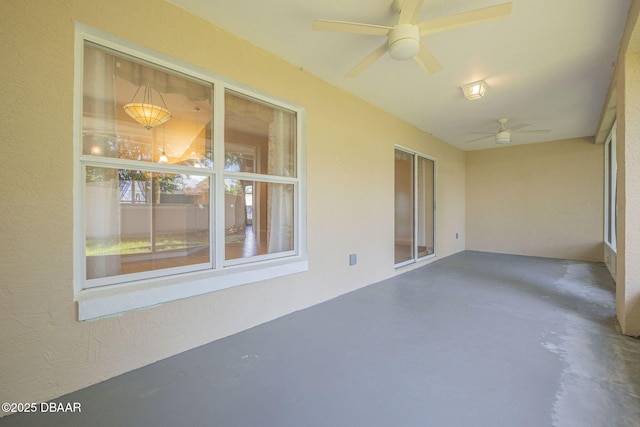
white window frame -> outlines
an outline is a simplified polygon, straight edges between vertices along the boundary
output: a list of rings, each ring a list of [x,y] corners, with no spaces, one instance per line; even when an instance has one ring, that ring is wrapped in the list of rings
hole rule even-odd
[[[615,254],[617,245],[616,232],[617,234],[617,208],[616,204],[617,184],[616,133],[617,124],[615,121],[605,142],[604,181],[604,242]]]
[[[437,193],[437,159],[419,152],[399,145],[394,145],[394,157],[395,155],[395,150],[403,151],[413,157],[413,168],[414,172],[413,179],[413,198],[414,202],[413,207],[413,245],[414,257],[410,259],[393,265],[396,269],[435,257],[437,253],[437,211],[436,207]],[[418,198],[418,159],[423,158],[433,162],[433,241],[434,249],[433,253],[422,257],[417,257],[417,245],[419,229]]]
[[[309,270],[306,246],[306,111],[303,107],[234,82],[208,71],[121,39],[80,23],[76,23],[75,41],[74,132],[74,184],[73,188],[74,208],[74,293],[78,306],[78,320],[85,320],[114,315],[163,303],[241,285],[279,277]],[[204,173],[211,178],[212,204],[210,215],[212,261],[210,268],[188,271],[171,269],[169,273],[160,274],[156,271],[138,273],[128,277],[126,282],[116,283],[95,281],[96,287],[87,286],[85,271],[84,202],[83,198],[84,178],[83,168],[89,165],[106,166],[111,160],[96,162],[81,153],[82,135],[83,69],[85,40],[105,47],[213,84],[214,91],[213,144],[214,169]],[[231,261],[224,261],[224,178],[234,178],[240,176],[245,180],[249,175],[259,181],[293,184],[295,189],[294,210],[294,250],[286,252]],[[293,112],[296,116],[296,178],[272,177],[260,174],[235,174],[224,170],[224,125],[225,121],[224,96],[226,90]],[[153,169],[163,169],[162,165],[153,164]],[[145,165],[141,163],[138,167],[144,169]]]

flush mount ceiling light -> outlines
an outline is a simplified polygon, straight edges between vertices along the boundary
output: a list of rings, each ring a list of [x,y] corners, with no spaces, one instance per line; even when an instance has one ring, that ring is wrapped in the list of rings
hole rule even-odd
[[[152,89],[148,86],[144,86],[145,87],[142,99],[142,102],[134,102],[142,86],[139,86],[130,103],[124,105],[125,112],[135,120],[146,128],[150,129],[163,123],[169,120],[172,116],[171,112],[165,107],[167,107],[161,93],[156,91],[161,99],[163,106],[153,104],[152,93]]]
[[[471,83],[461,86],[461,88],[465,96],[469,100],[474,100],[483,97],[486,91],[487,87],[486,83],[483,81],[479,81]]]

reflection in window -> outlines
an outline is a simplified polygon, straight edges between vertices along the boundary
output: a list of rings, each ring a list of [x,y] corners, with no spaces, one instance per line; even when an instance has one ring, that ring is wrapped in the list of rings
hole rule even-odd
[[[88,163],[84,167],[84,209],[86,280],[99,279],[131,274],[201,265],[211,267],[210,230],[210,192],[211,176],[198,171],[211,171],[213,166],[211,143],[212,84],[186,77],[86,42],[83,81],[82,152]],[[158,104],[170,112],[170,118],[161,123],[146,126],[127,112],[124,107],[135,102]],[[145,168],[131,169],[132,161],[137,163]],[[153,94],[146,99],[136,99],[145,93]]]
[[[212,88],[210,84],[172,73],[86,42],[85,49],[83,104],[83,130],[82,153],[86,155],[158,163],[163,152],[167,155],[167,163],[212,168],[211,138]],[[141,101],[141,95],[147,87],[156,95],[152,102],[165,105],[171,113],[171,119],[149,129],[135,120],[125,111],[124,106],[134,101]]]
[[[225,96],[225,177],[224,181],[225,197],[225,261],[258,256],[288,253],[294,250],[294,218],[295,184],[287,182],[296,175],[295,148],[295,113],[227,92]],[[261,175],[266,178],[257,179]]]
[[[225,187],[230,189],[225,194],[225,259],[229,260],[283,252],[293,251],[293,230],[294,210],[293,185],[261,182],[256,181],[250,182],[233,179],[225,179]]]
[[[76,255],[76,273],[85,288],[129,282],[203,270],[212,270],[212,277],[228,266],[288,257],[293,265],[299,262],[300,249],[304,250],[304,233],[300,233],[300,193],[303,180],[299,177],[297,112],[230,90],[228,83],[216,82],[225,97],[215,108],[224,108],[224,121],[214,123],[213,84],[127,55],[85,40],[83,50],[81,141],[78,155],[82,189],[76,197],[82,220],[76,231],[81,240]],[[215,150],[225,158],[214,163],[212,134],[222,135]],[[251,274],[235,269],[242,281],[256,278],[251,267]],[[212,287],[221,286],[212,280]]]
[[[295,113],[250,99],[227,91],[225,98],[225,171],[249,172],[273,176],[296,177],[295,146]]]
[[[86,264],[87,280],[117,275],[204,263],[209,263],[209,178],[205,176],[163,173],[95,167],[86,167],[85,206]],[[142,188],[144,200],[133,204],[128,200],[122,201],[122,188]]]

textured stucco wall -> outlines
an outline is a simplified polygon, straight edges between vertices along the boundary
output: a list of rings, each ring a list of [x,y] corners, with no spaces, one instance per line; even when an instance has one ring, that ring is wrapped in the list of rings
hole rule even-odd
[[[640,191],[640,116],[640,53],[626,54],[623,63],[623,71],[618,83],[621,87],[622,102],[619,102],[618,129],[618,232],[617,278],[617,306],[618,318],[624,333],[633,336],[640,336]]]
[[[466,213],[467,249],[493,252],[595,261],[603,261],[603,146],[593,144],[593,138],[581,138],[468,152],[466,176]]]
[[[617,89],[617,157],[618,170],[617,183],[617,240],[616,271],[616,303],[617,317],[623,333],[633,336],[640,336],[640,191],[640,118],[640,0],[633,0],[627,19],[619,54],[614,84]]]
[[[437,249],[442,257],[464,249],[464,153],[388,114],[161,0],[3,0],[0,4],[1,103],[0,108],[2,158],[0,204],[0,343],[0,401],[37,402],[58,396],[397,274],[393,266],[393,184],[394,144],[400,144],[438,159]],[[289,276],[186,299],[116,317],[78,323],[72,282],[73,242],[73,175],[74,21],[82,23],[306,107],[307,111],[307,204],[309,272]],[[349,267],[347,255],[358,253],[358,265]]]

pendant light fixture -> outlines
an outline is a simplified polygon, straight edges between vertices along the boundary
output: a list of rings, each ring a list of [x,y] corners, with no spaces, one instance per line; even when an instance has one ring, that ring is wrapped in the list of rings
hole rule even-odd
[[[168,158],[164,150],[163,150],[159,159],[159,163],[163,163],[164,164],[168,163]]]
[[[139,87],[132,98],[130,103],[124,105],[125,112],[144,127],[150,129],[164,123],[173,116],[167,108],[165,101],[160,92],[156,91],[161,99],[163,106],[157,105],[153,103],[152,87],[145,85],[143,94],[142,102],[133,102],[143,86]]]
[[[166,154],[165,149],[164,129],[164,125],[163,123],[162,130],[162,152],[158,161],[159,163],[163,163],[164,164],[168,163],[168,158]]]

